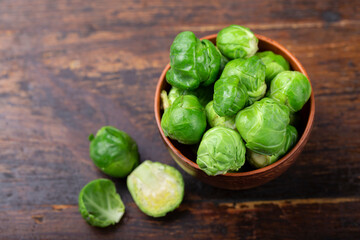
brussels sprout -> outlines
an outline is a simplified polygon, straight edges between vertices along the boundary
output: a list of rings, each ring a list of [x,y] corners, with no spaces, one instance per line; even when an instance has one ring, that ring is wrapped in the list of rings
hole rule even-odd
[[[230,117],[228,116],[222,117],[217,114],[214,109],[213,104],[213,100],[206,105],[205,110],[206,115],[208,123],[211,126],[209,127],[214,127],[218,126],[227,127],[236,130],[235,119],[235,115]]]
[[[229,61],[230,60],[226,58],[220,51],[216,46],[216,49],[219,53],[221,57],[220,68],[219,74],[221,74],[224,69],[226,65]]]
[[[254,152],[249,149],[247,149],[246,157],[249,163],[255,168],[262,168],[267,166],[277,161],[278,160],[278,156],[276,155],[265,155]]]
[[[213,105],[213,100],[206,105],[205,110],[207,120],[210,126],[213,127],[219,126],[226,127],[233,129],[236,129],[235,120],[235,115],[230,117],[226,116],[224,117],[220,117],[215,111]]]
[[[162,90],[160,96],[162,104],[162,108],[165,110],[170,107],[170,102],[167,92],[164,90]]]
[[[229,59],[248,58],[252,56],[257,52],[258,48],[258,40],[254,34],[247,28],[241,26],[235,25],[231,25],[223,29],[218,33],[216,40],[216,44],[219,49],[223,55]]]
[[[203,134],[206,128],[206,117],[203,105],[201,105],[196,97],[192,95],[183,95],[185,96],[178,97],[170,107],[166,109],[162,117],[161,122],[161,126],[164,132],[164,134],[172,139],[174,139],[181,143],[186,144],[194,144],[200,141]]]
[[[139,157],[138,148],[136,142],[126,133],[111,126],[105,126],[100,129],[97,133],[95,138],[92,134],[89,136],[90,144],[90,157],[93,161],[95,165],[99,168],[106,174],[113,177],[125,177],[138,165],[139,161]]]
[[[205,86],[208,86],[216,80],[220,68],[221,56],[214,45],[209,40],[199,40],[192,32],[186,31],[177,35],[170,49],[170,63],[171,67],[167,73],[166,76],[168,83],[181,89],[193,90],[199,87],[201,83]]]
[[[237,112],[244,108],[247,103],[249,98],[248,96],[247,89],[236,75],[233,75],[228,77],[223,77],[216,81],[214,88],[214,102],[213,106],[215,111],[218,115],[223,117],[226,116],[233,116],[237,114]]]
[[[146,160],[135,169],[127,178],[127,186],[132,197],[136,204],[140,209],[141,211],[150,216],[155,217],[160,217],[164,216],[169,212],[174,210],[181,204],[184,194],[184,182],[182,176],[179,171],[172,167],[158,162],[153,162]]]
[[[289,107],[292,112],[296,112],[302,109],[303,105],[307,102],[310,97],[311,93],[311,86],[309,81],[306,76],[299,72],[295,71],[285,71],[278,74],[272,81],[270,86],[269,97],[274,99],[279,102]]]
[[[224,70],[221,76],[223,78],[235,75],[239,78],[241,83],[247,88],[247,92],[249,96],[249,102],[250,106],[254,102],[260,99],[265,95],[267,87],[265,81],[265,70],[266,68],[258,56],[254,56],[247,59],[236,59],[231,61],[226,65]]]
[[[278,74],[283,71],[290,70],[290,66],[288,61],[283,57],[280,55],[275,54],[271,51],[265,51],[263,52],[259,52],[255,54],[255,55],[259,57],[265,65],[266,67],[266,75],[265,80],[267,85],[270,85],[271,80]]]
[[[194,93],[197,91],[188,90],[184,90],[176,87],[172,87],[169,92],[168,95],[168,97],[170,105],[179,97],[185,95],[192,95],[196,96],[195,95]]]
[[[221,54],[214,45],[213,43],[206,39],[200,41],[205,45],[205,47],[207,55],[206,64],[205,64],[208,74],[207,76],[202,83],[203,86],[208,86],[215,82],[215,81],[218,77],[222,61],[224,61],[221,56]]]
[[[286,136],[283,142],[283,144],[281,150],[277,153],[273,155],[264,155],[254,152],[249,149],[247,149],[247,159],[251,165],[255,167],[256,168],[261,168],[269,165],[275,162],[281,157],[287,153],[295,144],[297,140],[297,132],[296,128],[290,125],[288,125],[286,131]]]
[[[236,171],[243,166],[245,160],[245,156],[246,150],[243,142],[238,132],[232,129],[218,126],[210,129],[205,133],[201,142],[198,149],[196,162],[199,166],[206,174],[211,176],[215,175],[224,174],[230,171]]]
[[[174,87],[171,88],[168,94],[170,105],[180,96],[185,95],[192,95],[196,96],[203,107],[205,107],[209,101],[211,101],[213,97],[213,91],[214,93],[213,86],[214,85],[209,85],[211,86],[203,87],[199,87],[198,89],[194,90],[184,90]]]
[[[79,204],[79,210],[82,216],[90,225],[100,227],[106,227],[112,224],[118,223],[124,214],[125,210],[125,207],[120,197],[116,192],[115,184],[111,180],[105,179],[98,179],[90,182],[85,186],[84,186],[80,192],[78,200]]]
[[[290,121],[289,116],[290,113],[288,107],[275,101],[275,100],[268,98],[263,98],[263,99],[244,109],[239,112],[236,117],[236,126],[241,136],[246,141],[246,147],[255,152],[266,155],[273,155],[278,153],[282,149],[287,127]]]

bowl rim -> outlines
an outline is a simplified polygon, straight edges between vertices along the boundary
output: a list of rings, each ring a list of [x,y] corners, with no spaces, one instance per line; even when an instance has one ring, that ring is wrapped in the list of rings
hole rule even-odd
[[[306,141],[310,134],[313,124],[315,113],[315,103],[314,92],[311,81],[306,71],[298,59],[288,50],[283,46],[277,42],[269,38],[259,34],[254,34],[259,40],[267,43],[274,46],[283,52],[290,58],[294,65],[298,67],[300,72],[304,74],[309,80],[312,89],[310,99],[310,107],[308,121],[301,137],[293,148],[285,155],[277,161],[265,167],[245,172],[227,173],[220,176],[238,177],[243,176],[248,176],[258,174],[266,172],[284,163],[291,158],[291,156],[298,152],[302,150],[302,146],[307,143]],[[166,144],[182,161],[196,169],[202,171],[196,163],[189,159],[180,152],[165,135],[161,127],[161,115],[160,117],[161,109],[161,102],[160,95],[162,86],[167,72],[170,68],[170,63],[168,63],[164,69],[157,83],[155,94],[154,104],[154,108],[156,123],[162,139]],[[203,39],[208,39],[206,40],[216,39],[217,34],[213,34],[200,38]],[[211,177],[217,177],[215,176],[208,176]]]

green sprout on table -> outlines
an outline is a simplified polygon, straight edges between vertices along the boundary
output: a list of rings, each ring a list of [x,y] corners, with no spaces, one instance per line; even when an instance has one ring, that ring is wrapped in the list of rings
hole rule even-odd
[[[139,161],[139,157],[138,148],[136,142],[126,133],[111,126],[102,127],[97,133],[96,136],[90,135],[89,139],[90,141],[90,149],[89,147],[90,157],[96,166],[102,171],[106,174],[113,177],[125,177],[138,165]]]

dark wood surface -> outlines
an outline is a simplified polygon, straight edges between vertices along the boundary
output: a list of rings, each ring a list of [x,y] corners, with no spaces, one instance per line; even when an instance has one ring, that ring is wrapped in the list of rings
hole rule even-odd
[[[287,0],[185,1],[160,0],[156,1],[82,0],[0,0],[0,239],[360,239],[360,1],[291,1]],[[150,159],[176,166],[161,140],[155,124],[153,109],[153,98],[158,77],[169,60],[169,48],[174,37],[181,31],[191,30],[199,37],[214,33],[231,23],[249,27],[255,32],[272,38],[284,45],[302,62],[312,80],[316,103],[315,125],[310,140],[295,164],[284,174],[272,182],[254,189],[242,191],[230,191],[213,188],[200,182],[183,172],[186,190],[185,198],[179,209],[163,218],[155,219],[145,216],[134,204],[123,180],[115,180],[119,192],[126,206],[126,214],[118,225],[104,229],[93,228],[84,221],[78,212],[77,199],[80,189],[91,180],[106,176],[99,172],[89,158],[87,136],[104,125],[113,125],[129,133],[138,143],[142,160]]]

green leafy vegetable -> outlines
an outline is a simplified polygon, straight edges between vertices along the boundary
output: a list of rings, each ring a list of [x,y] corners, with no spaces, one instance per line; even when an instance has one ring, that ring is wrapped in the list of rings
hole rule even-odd
[[[224,69],[226,65],[229,61],[230,60],[226,58],[220,51],[216,46],[216,49],[219,53],[221,57],[220,67],[219,74],[220,76],[221,74]]]
[[[95,165],[99,168],[106,174],[113,177],[124,177],[128,175],[139,163],[139,159],[138,148],[136,142],[126,133],[114,127],[110,126],[105,126],[100,129],[97,133],[95,137],[90,137],[90,157],[93,161]]]
[[[90,225],[100,227],[106,227],[118,223],[124,214],[125,210],[125,207],[121,199],[119,194],[116,193],[116,189],[114,183],[107,179],[98,179],[90,182],[85,186],[82,189],[79,195],[79,210],[82,216]]]
[[[226,127],[233,129],[236,129],[235,120],[235,115],[230,117],[227,116],[223,117],[219,116],[215,111],[213,105],[213,100],[206,105],[205,111],[207,120],[210,126],[213,127],[219,126]]]
[[[261,168],[269,165],[275,162],[281,157],[289,151],[295,144],[297,140],[297,132],[296,128],[290,125],[288,125],[286,131],[286,138],[284,142],[282,147],[279,152],[273,155],[265,155],[254,152],[249,149],[247,149],[247,159],[250,163],[250,164],[256,168]]]
[[[269,98],[263,98],[263,99],[244,109],[239,112],[236,117],[236,126],[241,136],[246,141],[246,147],[255,152],[266,155],[276,155],[283,147],[287,127],[290,121],[289,115],[290,113],[288,107]]]
[[[240,83],[246,87],[249,98],[249,104],[251,105],[256,101],[260,99],[265,95],[267,87],[265,81],[265,70],[266,68],[258,56],[253,56],[247,59],[236,59],[228,62],[220,78],[227,78],[225,77],[235,76],[240,79]]]
[[[237,112],[244,108],[247,103],[249,98],[248,96],[247,89],[236,75],[233,75],[228,77],[223,77],[216,81],[214,88],[214,109],[217,114],[222,117],[227,116],[233,116],[237,114]]]
[[[220,68],[222,61],[224,61],[221,56],[217,49],[214,45],[213,43],[206,39],[200,41],[202,42],[202,43],[205,47],[206,52],[205,56],[207,57],[205,65],[206,66],[206,70],[208,73],[206,77],[204,79],[201,84],[204,86],[208,86],[212,84],[217,79]]]
[[[255,55],[259,57],[265,65],[266,67],[266,75],[265,80],[267,85],[269,86],[271,82],[271,81],[275,76],[281,72],[285,71],[290,70],[290,66],[288,61],[283,57],[280,55],[275,54],[271,51],[265,51],[263,52],[259,52],[255,54]]]
[[[203,107],[205,107],[209,101],[211,101],[213,97],[214,87],[213,85],[209,85],[211,86],[204,87],[200,87],[195,90],[184,90],[174,87],[171,88],[168,94],[170,105],[179,97],[183,95],[192,95],[196,96]]]
[[[209,40],[199,40],[192,32],[186,31],[177,35],[170,49],[170,63],[171,67],[167,73],[166,78],[169,84],[178,88],[186,90],[193,90],[199,87],[201,85],[207,86],[213,83],[216,79],[220,70],[221,56],[214,45]]]
[[[288,106],[292,112],[296,112],[302,109],[304,105],[310,97],[311,93],[311,86],[309,81],[306,76],[299,72],[295,71],[285,71],[278,74],[272,81],[270,86],[269,97],[279,102]]]
[[[223,55],[229,59],[248,58],[252,56],[257,52],[258,48],[258,40],[254,34],[247,28],[237,25],[231,25],[223,29],[218,33],[216,41],[217,46]]]
[[[201,142],[198,149],[196,162],[203,171],[207,174],[212,176],[215,175],[224,174],[230,171],[237,171],[244,164],[245,160],[245,156],[246,150],[243,142],[238,132],[232,129],[224,127],[215,127],[210,129],[205,133]]]
[[[204,107],[199,103],[198,98],[192,95],[184,95],[176,99],[164,113],[161,120],[161,126],[164,132],[164,134],[172,139],[174,139],[181,143],[186,144],[194,144],[199,142],[206,128],[206,117]]]

